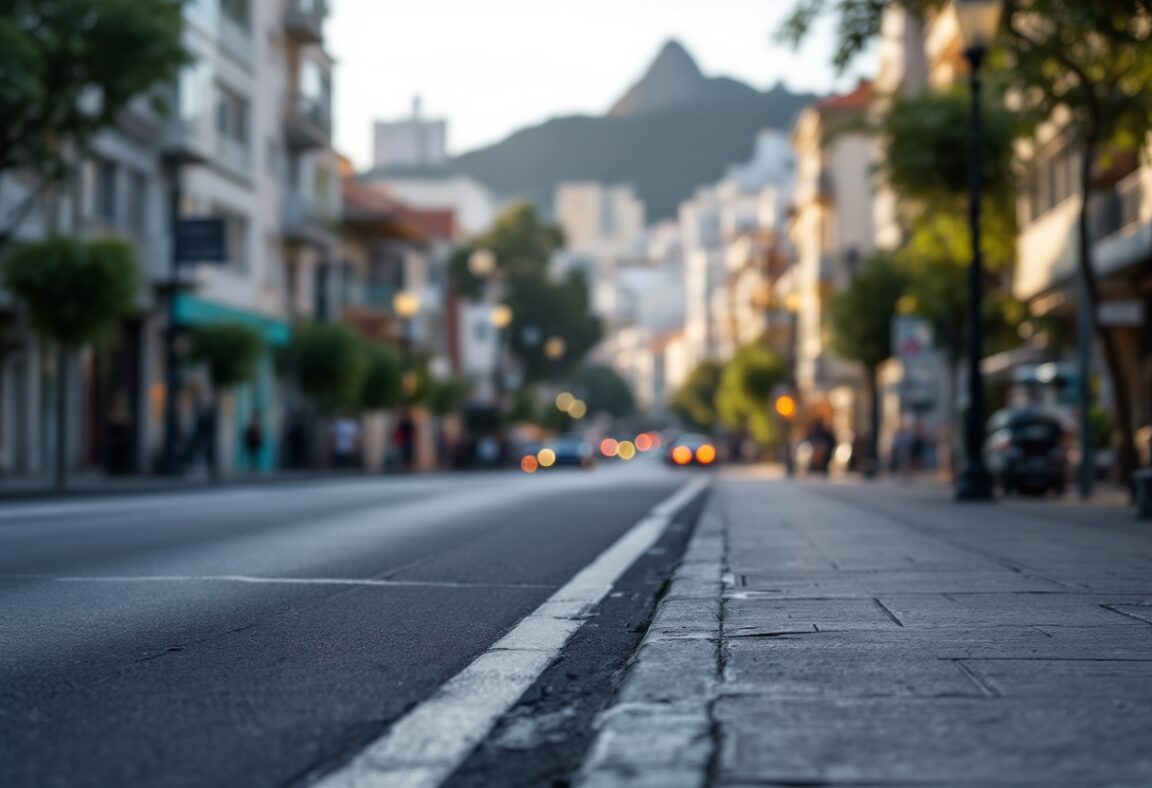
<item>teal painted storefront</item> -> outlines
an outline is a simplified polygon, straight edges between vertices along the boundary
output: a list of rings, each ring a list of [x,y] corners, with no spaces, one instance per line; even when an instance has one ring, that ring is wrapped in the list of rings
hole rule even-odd
[[[216,303],[183,293],[177,298],[176,311],[178,325],[193,326],[217,323],[237,323],[249,326],[259,331],[265,339],[265,352],[259,362],[254,379],[250,382],[236,387],[233,393],[232,426],[234,449],[233,465],[239,471],[270,470],[279,467],[280,431],[277,417],[276,382],[274,359],[275,349],[286,345],[291,340],[291,329],[288,323],[253,312]],[[244,434],[255,412],[260,412],[260,422],[264,440],[256,468],[252,468],[245,450]]]

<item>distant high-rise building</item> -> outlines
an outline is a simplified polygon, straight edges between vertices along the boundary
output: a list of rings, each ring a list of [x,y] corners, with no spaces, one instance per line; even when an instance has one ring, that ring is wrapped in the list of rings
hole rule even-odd
[[[374,124],[374,169],[402,168],[433,168],[442,166],[448,161],[447,146],[447,122],[442,119],[426,119],[422,116],[421,99],[417,96],[413,101],[412,116],[406,119],[394,121],[379,121]]]

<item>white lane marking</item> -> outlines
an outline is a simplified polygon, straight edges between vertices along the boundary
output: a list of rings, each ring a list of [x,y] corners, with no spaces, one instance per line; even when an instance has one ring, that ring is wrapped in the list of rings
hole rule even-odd
[[[41,576],[26,576],[68,583],[168,583],[223,582],[251,584],[359,586],[380,587],[434,587],[457,588],[551,588],[555,586],[546,584],[437,581],[395,580],[368,578],[265,577],[240,575],[171,575],[137,576]]]
[[[502,715],[511,708],[556,657],[569,638],[583,624],[586,614],[606,595],[622,574],[660,538],[675,512],[701,492],[708,482],[700,477],[663,502],[576,575],[514,629],[402,718],[344,767],[317,783],[322,788],[433,788],[443,783],[483,740]]]

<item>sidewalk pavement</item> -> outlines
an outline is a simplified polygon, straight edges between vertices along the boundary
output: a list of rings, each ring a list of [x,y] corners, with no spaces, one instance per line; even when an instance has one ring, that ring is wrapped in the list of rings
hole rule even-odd
[[[957,504],[943,490],[887,483],[849,485],[783,480],[758,471],[718,475],[693,540],[612,707],[602,715],[579,781],[583,786],[920,785],[1152,785],[1152,525],[1134,519],[1128,508],[1016,500],[987,504]]]

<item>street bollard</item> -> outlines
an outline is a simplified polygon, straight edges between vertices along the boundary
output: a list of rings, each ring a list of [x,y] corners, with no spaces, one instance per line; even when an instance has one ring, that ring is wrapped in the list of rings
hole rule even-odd
[[[1134,473],[1133,478],[1136,496],[1136,517],[1142,519],[1152,519],[1152,469],[1144,469]]]

